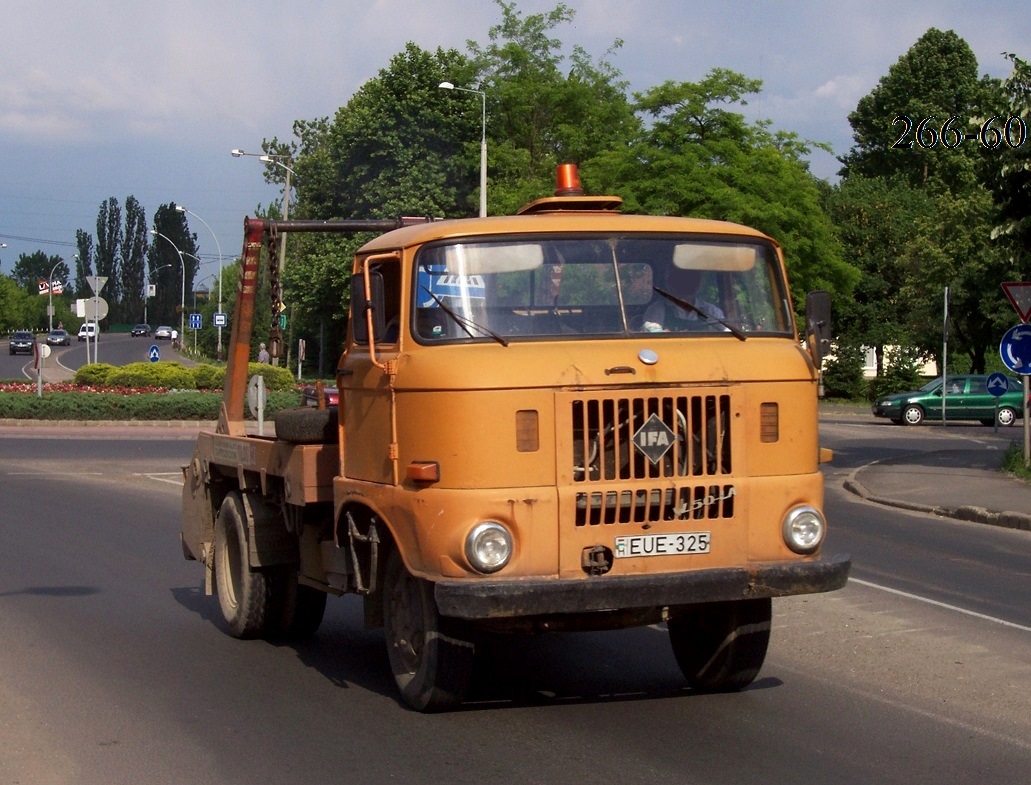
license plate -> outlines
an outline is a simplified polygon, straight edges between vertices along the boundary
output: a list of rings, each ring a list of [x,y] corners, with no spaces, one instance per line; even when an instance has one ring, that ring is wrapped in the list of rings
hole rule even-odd
[[[615,556],[619,558],[670,555],[701,554],[710,552],[711,532],[665,533],[615,537]]]

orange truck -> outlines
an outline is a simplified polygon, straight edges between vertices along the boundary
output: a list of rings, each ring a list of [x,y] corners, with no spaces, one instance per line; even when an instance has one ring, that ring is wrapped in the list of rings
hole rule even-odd
[[[496,635],[664,624],[686,683],[700,691],[732,691],[750,685],[763,664],[770,635],[772,597],[832,591],[846,584],[850,559],[821,552],[826,533],[820,463],[831,455],[818,446],[818,368],[830,337],[828,293],[809,293],[803,334],[796,327],[781,249],[774,239],[745,226],[720,221],[622,214],[620,198],[584,196],[574,167],[562,165],[556,196],[539,199],[513,215],[465,219],[325,222],[247,220],[222,411],[214,432],[201,432],[184,478],[183,555],[204,565],[206,593],[216,595],[230,635],[280,639],[315,634],[329,595],[360,594],[367,627],[384,627],[388,658],[404,703],[422,712],[452,708],[468,695],[473,659]],[[379,232],[354,255],[346,346],[336,369],[337,405],[296,408],[275,415],[275,436],[249,434],[244,415],[255,292],[263,246],[271,251],[284,232]],[[280,296],[274,251],[268,252],[274,299]],[[275,355],[282,344],[274,327],[269,345]]]

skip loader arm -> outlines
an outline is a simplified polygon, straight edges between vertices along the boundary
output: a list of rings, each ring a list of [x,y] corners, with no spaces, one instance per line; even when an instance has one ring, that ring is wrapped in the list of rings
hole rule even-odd
[[[334,232],[338,233],[385,232],[409,223],[420,222],[425,219],[314,221],[299,220],[271,221],[247,217],[244,222],[244,240],[241,258],[241,268],[227,357],[227,365],[223,396],[216,433],[234,436],[245,436],[244,415],[249,363],[253,333],[256,297],[262,244],[266,242],[270,245],[288,232]],[[271,357],[278,357],[281,351],[282,341],[278,323],[282,293],[279,268],[270,246],[270,284],[272,289],[273,313],[277,318],[270,331],[269,346]]]

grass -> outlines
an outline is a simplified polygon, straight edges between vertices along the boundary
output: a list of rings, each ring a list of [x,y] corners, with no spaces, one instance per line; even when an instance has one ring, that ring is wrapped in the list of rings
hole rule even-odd
[[[1031,468],[1024,463],[1023,447],[1013,442],[1004,457],[1003,470],[1027,482],[1031,483]]]

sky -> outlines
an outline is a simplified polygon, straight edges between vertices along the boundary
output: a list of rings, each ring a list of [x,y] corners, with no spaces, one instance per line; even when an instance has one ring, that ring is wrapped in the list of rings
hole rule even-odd
[[[72,262],[77,228],[96,236],[96,215],[105,198],[135,196],[151,219],[160,205],[178,202],[202,220],[187,216],[205,262],[195,281],[217,273],[219,250],[229,260],[241,252],[243,218],[282,196],[280,189],[263,181],[263,165],[254,157],[231,157],[232,148],[259,153],[262,138],[292,139],[292,122],[330,116],[410,42],[426,50],[451,47],[468,54],[467,41],[487,44],[489,28],[502,20],[499,7],[489,0],[246,0],[108,0],[101,4],[69,0],[3,0],[3,57],[0,63],[0,244],[0,273],[9,274],[20,255],[41,251]],[[975,52],[981,73],[1005,78],[1011,69],[1003,51],[1031,60],[1031,19],[1026,0],[890,0],[701,1],[697,0],[565,0],[575,19],[553,31],[568,53],[575,44],[600,60],[618,38],[623,45],[607,58],[637,92],[668,81],[700,81],[712,68],[727,68],[763,81],[763,92],[751,100],[745,115],[832,146],[834,155],[815,150],[809,162],[814,175],[833,181],[852,140],[847,116],[898,59],[931,27],[955,31]],[[550,11],[558,0],[513,0],[524,15]]]

